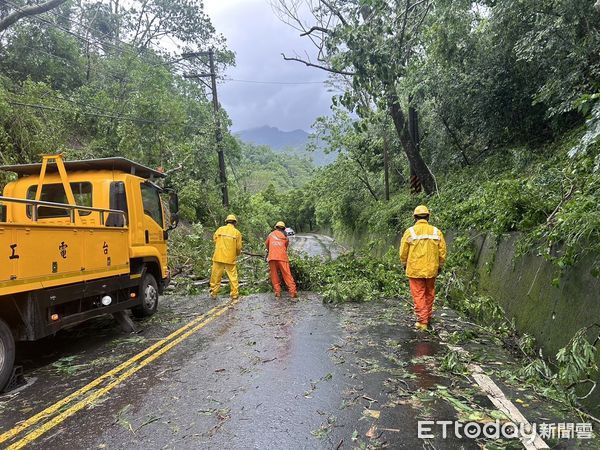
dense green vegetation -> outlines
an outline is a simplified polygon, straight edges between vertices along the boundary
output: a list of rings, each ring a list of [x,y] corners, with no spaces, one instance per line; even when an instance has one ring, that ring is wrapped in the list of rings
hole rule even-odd
[[[310,160],[293,154],[277,153],[268,147],[249,144],[242,144],[240,159],[236,163],[234,169],[234,180],[244,192],[254,194],[265,191],[271,186],[280,194],[292,189],[302,189],[307,182],[313,177],[314,167]]]
[[[233,59],[212,27],[209,18],[191,2],[184,0],[173,2],[86,3],[68,2],[55,9],[17,22],[4,32],[0,41],[0,150],[3,163],[21,163],[38,161],[41,153],[64,151],[69,159],[121,155],[158,168],[176,171],[171,183],[176,187],[185,187],[183,194],[185,210],[197,209],[192,217],[208,217],[210,208],[205,205],[197,207],[185,202],[197,196],[213,200],[216,165],[213,138],[213,121],[206,91],[196,83],[183,78],[184,68],[161,44],[165,35],[171,36],[181,49],[192,49],[215,45],[224,64],[231,64]],[[2,5],[2,16],[18,9],[23,2]]]
[[[598,31],[600,16],[587,1],[524,1],[508,5],[489,2],[418,2],[378,0],[353,3],[333,1],[311,10],[319,39],[324,67],[331,70],[333,84],[345,78],[344,93],[334,98],[333,114],[315,122],[315,138],[340,155],[335,163],[314,173],[310,163],[297,157],[276,155],[263,146],[243,145],[228,133],[225,138],[232,204],[250,235],[259,237],[280,217],[299,230],[328,229],[341,236],[365,235],[386,240],[410,223],[410,210],[420,201],[432,205],[436,222],[444,228],[527,232],[532,241],[546,238],[550,244],[566,243],[560,264],[570,264],[581,250],[578,243],[598,241],[598,137],[600,126]],[[183,219],[214,228],[226,213],[220,204],[210,95],[202,84],[182,76],[200,67],[203,61],[182,61],[179,52],[216,46],[221,70],[234,59],[198,3],[185,0],[176,2],[144,2],[147,12],[141,12],[140,3],[66,3],[46,13],[20,20],[5,30],[0,41],[0,151],[4,163],[37,161],[40,153],[64,149],[69,158],[122,155],[171,172],[169,183],[181,192]],[[433,177],[436,193],[431,197],[408,195],[408,178],[417,169],[411,145],[416,149]],[[410,111],[417,111],[420,140],[410,132]],[[4,4],[0,12],[3,18],[22,3]],[[164,47],[164,35],[174,39],[178,48]]]
[[[313,11],[314,25],[326,29],[305,29],[318,38],[323,55],[319,65],[352,80],[352,86],[334,100],[333,116],[318,119],[315,132],[328,147],[341,153],[336,163],[324,169],[297,195],[314,201],[314,217],[293,217],[294,222],[311,221],[343,238],[363,237],[363,242],[391,239],[411,224],[411,211],[418,203],[427,203],[433,210],[433,221],[443,229],[525,233],[525,249],[541,243],[541,250],[560,266],[571,265],[582,251],[599,252],[600,143],[600,94],[600,16],[587,1],[456,2],[419,2],[378,0],[353,4],[334,2]],[[408,111],[413,110],[418,114],[419,139],[409,132],[409,145],[417,146],[433,177],[434,195],[410,195],[407,181],[416,171],[402,133],[411,127]],[[288,20],[293,18],[285,0],[275,2]],[[405,113],[399,125],[396,107]],[[398,102],[390,106],[391,94]]]

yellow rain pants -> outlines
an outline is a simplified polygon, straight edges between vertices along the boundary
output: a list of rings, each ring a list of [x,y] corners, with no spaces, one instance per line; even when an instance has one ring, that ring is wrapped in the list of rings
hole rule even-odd
[[[230,284],[230,295],[232,299],[237,299],[239,295],[239,284],[238,273],[236,264],[230,264],[213,261],[210,280],[210,292],[211,296],[215,297],[217,296],[221,286],[221,282],[224,272],[226,273]]]

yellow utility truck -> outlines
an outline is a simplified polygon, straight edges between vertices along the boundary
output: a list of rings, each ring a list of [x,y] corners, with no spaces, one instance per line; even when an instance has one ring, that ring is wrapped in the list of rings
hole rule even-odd
[[[123,158],[111,158],[65,162],[60,154],[43,156],[41,164],[2,166],[0,170],[16,173],[17,179],[6,184],[0,202],[0,392],[14,375],[15,341],[33,341],[53,334],[63,328],[103,314],[120,314],[129,308],[136,317],[148,316],[156,312],[159,295],[169,283],[169,272],[167,264],[167,232],[176,226],[178,203],[176,193],[170,192],[168,214],[161,200],[164,190],[154,183],[165,174]]]

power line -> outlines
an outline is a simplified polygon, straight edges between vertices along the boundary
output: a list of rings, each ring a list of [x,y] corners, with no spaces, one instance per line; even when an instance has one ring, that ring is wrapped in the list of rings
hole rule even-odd
[[[148,124],[165,124],[170,122],[168,121],[159,121],[135,117],[122,116],[110,114],[98,113],[91,112],[87,111],[77,111],[76,113],[92,116],[106,118],[136,122]],[[50,110],[52,111],[72,113],[74,111],[69,111],[64,109],[46,105],[26,103],[10,100],[6,101],[11,105],[43,110]],[[70,101],[66,99],[62,99],[62,100]]]
[[[329,80],[313,81],[291,82],[283,81],[278,81],[256,80],[247,80],[230,78],[226,78],[223,80],[228,81],[239,82],[244,83],[263,84],[286,85],[298,85],[321,84],[325,84]]]
[[[163,125],[167,124],[174,125],[180,125],[195,130],[197,135],[207,135],[208,133],[201,131],[202,127],[193,125],[187,122],[166,121],[160,121],[136,117],[115,115],[111,114],[96,113],[87,111],[77,111],[77,113],[89,116],[106,118],[146,124],[152,124]],[[45,105],[25,103],[11,100],[7,100],[7,103],[16,106],[42,110],[46,110],[58,112],[72,113],[74,112],[64,109]]]

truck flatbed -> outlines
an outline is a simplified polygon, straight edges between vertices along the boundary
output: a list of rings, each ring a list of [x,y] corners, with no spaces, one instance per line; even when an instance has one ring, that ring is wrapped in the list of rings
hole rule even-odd
[[[167,177],[164,173],[147,167],[125,158],[121,157],[114,157],[110,158],[104,158],[84,160],[63,161],[65,169],[69,172],[86,171],[113,170],[131,174],[145,179],[162,178]],[[34,163],[30,164],[10,165],[0,166],[0,171],[6,171],[16,173],[19,177],[39,174],[42,167],[42,163]],[[47,173],[54,173],[58,171],[58,167],[56,163],[49,162],[46,169]]]

